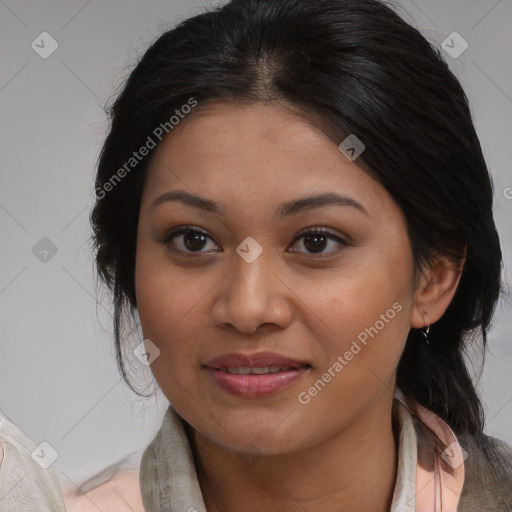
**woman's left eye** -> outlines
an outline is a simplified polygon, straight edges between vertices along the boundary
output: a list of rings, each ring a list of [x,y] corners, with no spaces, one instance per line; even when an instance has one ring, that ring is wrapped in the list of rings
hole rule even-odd
[[[163,242],[167,245],[172,247],[182,252],[190,254],[215,251],[218,246],[204,231],[195,228],[184,226],[168,234]],[[331,254],[337,252],[342,249],[338,246],[348,246],[347,242],[338,236],[326,229],[322,228],[316,228],[304,232],[298,235],[291,246],[297,244],[300,240],[302,245],[306,250],[308,254]],[[214,247],[208,249],[208,241],[209,239]],[[329,245],[333,246],[333,250],[324,251]],[[294,250],[290,252],[304,252],[300,250]]]
[[[336,253],[342,249],[340,246],[348,246],[347,242],[338,236],[326,229],[320,228],[316,228],[302,233],[296,238],[294,242],[302,241],[301,245],[306,248],[309,254],[332,254]],[[330,241],[332,246],[334,246],[334,250],[324,252],[324,249],[328,247]],[[302,252],[300,251],[291,251],[294,252]]]

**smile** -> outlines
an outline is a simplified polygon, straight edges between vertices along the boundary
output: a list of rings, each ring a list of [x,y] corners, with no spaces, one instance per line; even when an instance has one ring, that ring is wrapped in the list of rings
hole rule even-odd
[[[288,371],[292,369],[292,367],[271,366],[272,367],[226,367],[218,368],[218,370],[227,372],[231,374],[250,375],[248,374],[259,375],[271,374],[281,372]]]
[[[208,372],[220,389],[228,393],[239,397],[250,398],[254,398],[263,397],[276,394],[298,382],[305,373],[311,368],[308,364],[300,367],[282,367],[278,366],[264,367],[226,367],[216,368],[206,367]]]

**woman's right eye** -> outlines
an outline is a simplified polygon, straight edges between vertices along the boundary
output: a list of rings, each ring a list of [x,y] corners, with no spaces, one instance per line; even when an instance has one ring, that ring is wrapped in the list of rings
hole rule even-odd
[[[191,255],[195,253],[200,254],[211,251],[211,249],[207,251],[201,251],[207,244],[207,240],[211,240],[217,248],[217,245],[207,234],[199,229],[185,226],[170,232],[165,238],[164,243],[172,248]]]

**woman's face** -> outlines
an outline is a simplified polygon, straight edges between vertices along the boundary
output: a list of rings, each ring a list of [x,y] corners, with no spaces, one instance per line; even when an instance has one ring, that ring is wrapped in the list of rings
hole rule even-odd
[[[326,135],[299,117],[273,106],[256,105],[246,106],[217,102],[184,118],[161,144],[151,166],[141,202],[136,255],[136,296],[143,335],[161,350],[151,367],[160,387],[178,413],[199,432],[217,444],[237,451],[248,444],[263,454],[284,453],[310,447],[353,425],[385,400],[381,412],[390,407],[396,369],[411,323],[414,296],[412,255],[403,214],[384,187],[350,161]],[[201,197],[193,200],[166,199],[162,195],[181,193]],[[317,198],[327,194],[332,195],[327,202]]]

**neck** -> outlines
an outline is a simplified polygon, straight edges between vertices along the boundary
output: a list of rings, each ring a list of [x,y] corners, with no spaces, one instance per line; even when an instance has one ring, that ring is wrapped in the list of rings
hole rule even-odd
[[[341,510],[371,510],[375,512],[386,512],[390,510],[396,480],[398,459],[397,426],[393,423],[392,406],[393,397],[384,393],[381,400],[339,433],[324,441],[299,452],[260,457],[247,464],[242,464],[236,454],[216,444],[192,429],[188,431],[196,464],[199,482],[208,512],[255,512],[265,510],[269,512],[307,510],[318,512],[332,512]]]

